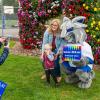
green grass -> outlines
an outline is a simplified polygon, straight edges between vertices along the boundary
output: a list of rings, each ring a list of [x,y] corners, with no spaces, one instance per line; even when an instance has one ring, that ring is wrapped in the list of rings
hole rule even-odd
[[[13,48],[16,43],[16,41],[12,40],[10,40],[10,41],[9,45],[10,43],[9,47],[10,49]],[[0,54],[3,52],[4,44],[3,44],[0,49]]]
[[[40,78],[43,72],[43,67],[42,69],[41,63],[39,59],[40,58],[35,57],[19,56],[9,55],[9,56],[3,65],[0,66],[0,80],[1,80],[8,84],[8,85],[2,97],[2,100],[100,100],[100,94],[99,96],[100,90],[100,72],[98,71],[96,71],[96,77],[93,81],[92,87],[89,89],[80,89],[76,86],[78,85],[70,85],[65,83],[63,78],[60,87],[56,88],[55,89],[54,84],[52,81],[51,86],[51,87],[46,86],[45,84],[46,84],[45,80],[41,80]],[[64,78],[64,75],[63,76]]]
[[[16,41],[12,40],[10,40],[10,48],[13,48],[16,43]]]

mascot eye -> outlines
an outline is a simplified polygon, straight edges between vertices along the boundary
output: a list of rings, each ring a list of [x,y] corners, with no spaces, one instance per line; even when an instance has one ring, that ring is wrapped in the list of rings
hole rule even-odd
[[[65,38],[65,40],[69,43],[75,43],[75,37],[74,33],[68,33]]]
[[[66,35],[65,39],[68,40],[71,38],[72,38],[72,34],[70,33],[67,35]]]

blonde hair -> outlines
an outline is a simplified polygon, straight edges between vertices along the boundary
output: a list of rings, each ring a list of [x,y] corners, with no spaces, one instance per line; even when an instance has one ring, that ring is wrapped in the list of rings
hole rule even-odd
[[[51,28],[51,26],[55,21],[58,25],[57,33],[60,33],[60,20],[58,19],[53,19],[50,24],[47,30],[48,30],[48,32],[52,34],[53,32]]]
[[[44,47],[44,49],[48,49],[52,50],[52,46],[49,44],[45,44]]]

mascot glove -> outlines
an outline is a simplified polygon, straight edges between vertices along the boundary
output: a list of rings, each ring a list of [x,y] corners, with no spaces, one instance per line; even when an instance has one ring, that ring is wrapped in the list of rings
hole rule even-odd
[[[88,64],[88,60],[87,57],[83,57],[79,60],[81,61],[72,61],[73,65],[78,66],[76,67],[86,66]]]

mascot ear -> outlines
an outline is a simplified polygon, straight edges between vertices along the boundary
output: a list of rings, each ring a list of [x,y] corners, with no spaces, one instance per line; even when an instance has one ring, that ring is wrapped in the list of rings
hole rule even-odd
[[[63,23],[66,22],[66,23],[70,21],[71,20],[67,17],[64,17],[63,19]]]
[[[73,24],[74,23],[78,22],[79,23],[83,23],[86,18],[87,17],[81,16],[79,16],[72,19]]]
[[[65,29],[68,28],[66,27],[70,25],[71,27],[71,21],[68,17],[64,17],[63,20],[62,24],[60,28],[61,29]]]
[[[72,23],[74,23],[74,27],[77,28],[86,28],[87,26],[88,25],[84,24],[83,23],[86,18],[87,17],[81,16],[77,16],[79,17],[76,17],[72,19]]]
[[[78,23],[74,23],[74,28],[86,28],[88,26],[85,24],[80,23],[76,22]]]
[[[67,27],[68,25],[67,24],[72,21],[67,17],[64,17],[63,20],[63,22],[61,26],[60,27],[61,31],[62,29],[61,33],[61,37],[64,38],[67,32]]]

